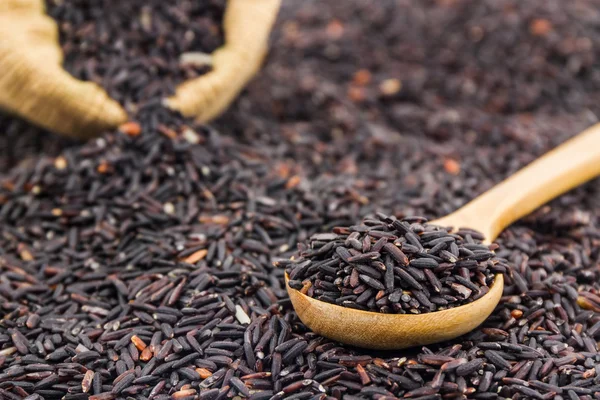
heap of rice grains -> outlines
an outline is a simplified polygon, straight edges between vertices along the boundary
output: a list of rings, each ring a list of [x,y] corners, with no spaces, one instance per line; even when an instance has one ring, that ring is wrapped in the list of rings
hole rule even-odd
[[[504,140],[491,144],[497,157],[467,147],[460,137],[441,146],[426,138],[378,147],[377,140],[365,143],[364,154],[377,153],[373,160],[361,160],[360,139],[346,148],[287,136],[276,145],[257,143],[248,148],[207,127],[198,127],[159,107],[152,98],[137,107],[138,98],[124,101],[137,120],[116,132],[67,151],[55,158],[39,157],[33,165],[16,168],[1,177],[0,194],[0,397],[8,399],[224,399],[237,397],[255,399],[415,399],[470,398],[594,399],[600,396],[600,357],[595,339],[600,335],[599,259],[600,233],[596,216],[597,182],[564,197],[501,235],[495,256],[479,245],[475,233],[433,234],[452,238],[462,258],[452,263],[456,250],[449,238],[444,250],[428,236],[434,231],[424,221],[389,217],[377,222],[371,218],[355,232],[319,233],[354,224],[388,205],[428,215],[454,208],[527,161],[530,153],[550,148],[508,129]],[[285,263],[296,251],[296,243],[312,239],[313,249],[301,248],[307,258],[334,242],[349,262],[350,288],[358,272],[359,286],[368,291],[383,272],[383,285],[395,285],[388,297],[409,285],[431,288],[429,301],[472,299],[489,284],[490,273],[509,265],[502,302],[482,327],[454,341],[398,353],[377,353],[345,346],[312,333],[296,318],[285,292],[284,271],[272,263]],[[56,14],[51,15],[67,19],[60,24],[66,48],[74,42],[64,29],[70,21],[74,33],[95,36],[76,11]],[[349,261],[382,245],[381,262],[394,264],[392,281],[380,267]],[[444,4],[424,4],[425,24],[448,14]],[[408,312],[431,310],[423,297],[401,300]],[[284,15],[288,41],[293,35],[289,23],[310,23],[310,14]],[[124,13],[128,20],[111,26],[128,26],[135,15],[147,22],[154,5],[144,11]],[[332,178],[327,168],[337,158],[346,173]],[[340,21],[327,24],[327,35],[341,37]],[[364,240],[372,232],[391,232],[397,238]],[[440,153],[460,155],[460,163],[440,162]],[[522,46],[529,38],[490,37],[489,42],[517,40]],[[301,47],[302,51],[319,52],[319,40]],[[421,118],[441,119],[429,110],[421,110]],[[108,31],[109,43],[118,43],[119,32]],[[79,71],[110,71],[95,64]],[[444,263],[460,273],[444,276]],[[308,180],[303,173],[312,167],[317,171]],[[429,252],[409,252],[420,244]],[[176,74],[167,63],[163,74]],[[166,94],[170,88],[159,88],[154,94]],[[342,118],[338,112],[320,117]],[[327,47],[326,56],[336,55],[334,49]],[[309,80],[287,81],[305,85]]]
[[[497,260],[492,250],[498,246],[482,244],[483,236],[475,231],[463,229],[451,234],[445,228],[426,224],[426,218],[412,217],[400,220],[379,213],[376,219],[365,219],[362,225],[334,228],[333,232],[316,234],[311,237],[309,247],[300,252],[300,257],[286,264],[291,287],[319,300],[355,309],[385,313],[416,314],[441,310],[469,303],[482,297],[489,292],[489,286],[494,280],[494,273],[507,273],[508,266]]]

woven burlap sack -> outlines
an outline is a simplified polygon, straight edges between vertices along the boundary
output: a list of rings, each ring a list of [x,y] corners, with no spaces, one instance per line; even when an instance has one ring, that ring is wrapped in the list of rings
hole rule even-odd
[[[0,109],[20,116],[33,123],[60,134],[81,138],[91,137],[106,129],[114,128],[127,120],[127,115],[118,103],[108,97],[105,91],[95,83],[78,81],[61,68],[62,55],[58,40],[58,30],[55,22],[45,14],[44,0],[0,0],[0,94]],[[224,18],[225,45],[212,54],[212,72],[179,85],[174,97],[164,101],[169,107],[179,110],[186,116],[205,122],[217,116],[225,110],[230,103],[259,69],[267,49],[268,37],[280,5],[280,0],[229,0]]]
[[[225,36],[225,45],[212,54],[212,71],[196,79],[185,82],[178,87],[174,96],[168,99],[166,103],[169,107],[179,110],[184,116],[195,117],[201,122],[206,122],[220,115],[228,106],[260,68],[268,47],[268,40],[270,32],[280,6],[280,0],[228,0],[223,25]]]

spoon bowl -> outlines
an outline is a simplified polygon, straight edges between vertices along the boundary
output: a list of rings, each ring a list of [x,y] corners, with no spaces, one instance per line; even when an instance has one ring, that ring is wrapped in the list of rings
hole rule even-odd
[[[441,311],[419,314],[385,314],[344,307],[314,299],[289,286],[286,272],[286,286],[292,304],[303,323],[320,335],[354,346],[375,349],[399,349],[438,342],[455,338],[476,328],[493,312],[503,293],[504,275],[497,274],[487,294],[471,303]],[[509,225],[555,197],[595,177],[600,175],[600,124],[596,124],[535,161],[453,213],[430,223],[439,226],[456,228],[467,227],[482,233],[486,239],[484,243],[490,243]]]
[[[503,274],[497,274],[489,292],[479,299],[468,304],[440,311],[421,314],[385,314],[354,309],[325,302],[307,296],[287,285],[287,290],[293,306],[302,322],[316,333],[343,343],[360,347],[380,350],[399,349],[434,343],[455,338],[472,330],[481,324],[493,311],[502,296],[503,282]],[[286,272],[286,285],[289,278]]]

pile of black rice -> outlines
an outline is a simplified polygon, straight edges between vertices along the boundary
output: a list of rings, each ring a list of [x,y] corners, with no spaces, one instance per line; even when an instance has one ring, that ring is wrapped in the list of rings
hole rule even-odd
[[[297,243],[338,226],[351,226],[379,210],[393,214],[399,220],[409,215],[442,216],[593,121],[593,111],[571,117],[561,114],[504,115],[460,107],[456,113],[426,86],[420,88],[423,98],[389,97],[380,100],[405,117],[400,136],[374,114],[353,113],[354,106],[337,92],[335,80],[311,90],[311,64],[294,65],[304,79],[286,81],[305,95],[275,90],[273,106],[282,120],[281,131],[266,117],[246,115],[248,102],[264,106],[266,92],[252,93],[270,80],[286,79],[280,67],[294,55],[325,53],[329,68],[347,69],[347,32],[403,26],[393,23],[405,9],[354,2],[335,21],[334,5],[286,4],[277,33],[283,38],[264,74],[233,109],[233,119],[218,123],[250,139],[242,141],[209,127],[195,125],[159,107],[141,107],[133,125],[52,157],[38,157],[32,165],[13,169],[2,176],[0,186],[0,396],[9,399],[118,399],[223,399],[237,396],[255,399],[532,398],[594,399],[600,395],[600,357],[595,339],[600,335],[600,271],[599,182],[593,182],[564,196],[502,233],[495,257],[509,261],[504,295],[498,308],[482,327],[452,342],[395,353],[377,353],[345,346],[309,332],[291,309],[283,281],[283,269],[272,266],[294,254]],[[519,27],[511,37],[492,31],[482,47],[500,42],[526,44],[541,41],[528,30],[539,9],[504,0],[495,4],[485,1],[471,14],[460,7],[469,2],[427,2],[412,4],[422,30],[447,17],[470,28],[484,19]],[[546,9],[543,16],[560,35],[582,3]],[[573,35],[594,37],[597,18],[589,12]],[[366,13],[379,15],[377,26],[367,27],[354,16]],[[313,134],[304,114],[318,106]],[[456,47],[456,59],[472,57],[472,49]],[[582,73],[569,78],[584,82],[590,77]],[[323,38],[334,37],[333,46],[322,46]],[[549,38],[538,46],[559,46]],[[406,107],[417,107],[418,113],[406,114]],[[339,132],[357,132],[341,140]],[[391,40],[402,40],[396,27]],[[310,33],[302,43],[299,29]],[[427,136],[417,136],[425,123]],[[442,44],[447,35],[433,37]],[[444,73],[453,76],[452,65]]]
[[[508,265],[495,257],[493,250],[498,246],[482,244],[483,234],[464,228],[451,233],[446,228],[426,223],[428,219],[416,216],[401,219],[378,213],[377,218],[365,219],[362,224],[345,227],[335,227],[331,233],[320,233],[312,236],[308,245],[303,245],[298,256],[286,263],[290,287],[318,300],[355,309],[385,313],[417,314],[442,310],[466,304],[486,296],[494,279],[494,273],[507,273]]]

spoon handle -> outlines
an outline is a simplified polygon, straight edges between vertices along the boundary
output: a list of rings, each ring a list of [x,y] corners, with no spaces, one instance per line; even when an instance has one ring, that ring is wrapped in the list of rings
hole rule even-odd
[[[448,216],[432,222],[443,226],[466,227],[476,229],[484,234],[488,242],[494,241],[500,232],[515,221],[531,212],[543,204],[600,174],[600,123],[587,129],[541,157]]]

